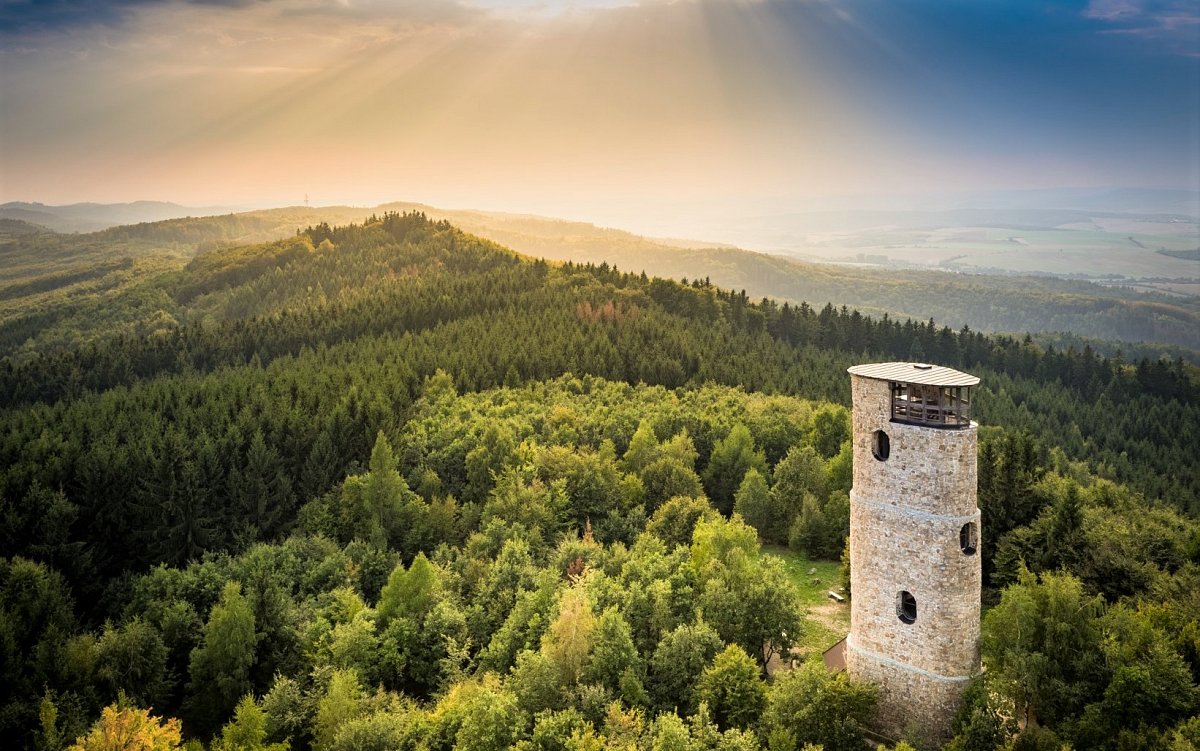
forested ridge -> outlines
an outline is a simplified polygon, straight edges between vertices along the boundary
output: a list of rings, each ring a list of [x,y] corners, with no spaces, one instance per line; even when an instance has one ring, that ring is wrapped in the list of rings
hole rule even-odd
[[[1112,354],[1120,349],[1131,359],[1156,358],[1164,353],[1196,363],[1200,353],[1200,317],[1195,300],[1049,277],[951,273],[938,270],[867,269],[813,263],[732,248],[682,241],[661,241],[583,223],[519,215],[433,209],[415,204],[384,204],[377,211],[420,211],[530,256],[579,263],[607,263],[665,278],[693,277],[699,269],[718,286],[795,303],[847,305],[877,315],[936,319],[957,328],[966,325],[989,332],[1030,332],[1051,342],[1054,336],[1089,337],[1096,348]],[[294,207],[197,218],[191,217],[116,227],[85,235],[56,235],[16,221],[0,226],[0,258],[27,277],[36,277],[43,290],[4,290],[0,270],[0,355],[21,356],[59,350],[85,338],[101,338],[118,330],[134,335],[163,331],[190,320],[187,307],[161,292],[160,274],[164,267],[177,268],[193,256],[221,248],[278,240],[301,228],[323,222],[342,224],[360,220],[366,210],[344,207]],[[158,266],[141,265],[126,273],[102,273],[102,264],[152,256]],[[101,291],[127,290],[119,316]],[[76,284],[63,271],[86,275]],[[74,259],[64,270],[59,258]]]
[[[321,224],[296,239],[205,254],[162,285],[164,294],[187,304],[194,323],[138,337],[117,337],[19,364],[6,360],[0,368],[0,403],[9,407],[39,401],[64,410],[78,397],[171,374],[201,375],[226,366],[265,365],[280,357],[296,358],[284,371],[313,366],[346,374],[354,361],[373,368],[385,356],[393,362],[397,407],[413,397],[420,380],[441,366],[466,390],[574,372],[671,386],[709,381],[849,403],[845,367],[865,359],[926,359],[976,372],[984,381],[976,409],[985,424],[1030,430],[1075,458],[1094,462],[1103,474],[1132,484],[1183,509],[1194,507],[1200,476],[1190,462],[1200,386],[1196,369],[1178,360],[1129,363],[1099,357],[1089,349],[1043,350],[1028,339],[980,334],[908,320],[872,319],[853,311],[778,304],[696,282],[686,285],[619,272],[607,266],[560,266],[523,261],[509,251],[416,215],[389,215],[368,225],[333,229]]]
[[[759,540],[822,558],[839,557],[849,519],[848,364],[872,360],[920,358],[980,375],[974,416],[984,425],[980,462],[985,572],[995,606],[985,623],[988,686],[975,692],[957,725],[959,748],[995,748],[1017,734],[1016,715],[1042,720],[1020,735],[1031,743],[1061,736],[1081,748],[1190,748],[1196,741],[1200,655],[1200,482],[1193,449],[1199,423],[1196,370],[1181,361],[1124,363],[1085,351],[1043,349],[1030,340],[752,299],[702,282],[682,284],[599,266],[535,262],[419,214],[386,214],[356,226],[317,226],[279,243],[213,249],[154,282],[185,320],[143,335],[119,335],[0,365],[0,543],[1,726],[30,747],[58,749],[116,726],[217,748],[612,748],[854,748],[873,701],[871,690],[809,666],[763,681],[765,662],[797,646],[806,627],[791,583]]]
[[[730,247],[697,247],[684,241],[661,242],[583,223],[467,212],[436,212],[461,227],[531,255],[580,263],[605,261],[626,268],[668,278],[692,277],[699,268],[718,285],[784,301],[834,302],[881,314],[886,311],[914,317],[933,316],[939,320],[995,332],[1065,332],[1128,343],[1162,342],[1192,353],[1199,349],[1197,300],[1158,294],[1138,294],[1126,289],[1045,276],[963,273],[947,268],[913,269],[864,268],[813,262]]]

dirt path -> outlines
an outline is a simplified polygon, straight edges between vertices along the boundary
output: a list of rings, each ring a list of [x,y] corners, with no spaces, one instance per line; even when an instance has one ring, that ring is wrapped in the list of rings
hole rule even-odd
[[[800,646],[793,649],[791,656],[796,665],[815,654],[819,654],[846,636],[849,630],[849,604],[830,600],[810,607],[806,613],[806,628],[819,633],[825,638],[819,640],[824,646]],[[767,665],[768,675],[774,675],[781,671],[791,669],[794,665],[782,661],[778,656],[774,656]]]
[[[829,630],[835,632],[842,632],[843,637],[849,628],[849,602],[840,603],[830,600],[818,606],[809,609],[808,614],[809,618],[816,621]]]

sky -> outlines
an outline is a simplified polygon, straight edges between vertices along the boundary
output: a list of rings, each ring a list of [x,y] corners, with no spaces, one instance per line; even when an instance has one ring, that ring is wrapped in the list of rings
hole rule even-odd
[[[881,0],[459,0],[0,0],[0,201],[115,202],[149,199],[197,205],[375,204],[392,200],[571,217],[627,228],[686,231],[696,219],[847,206],[870,197],[1041,188],[1113,186],[1200,189],[1200,6],[1192,0],[1095,0],[1084,2]]]

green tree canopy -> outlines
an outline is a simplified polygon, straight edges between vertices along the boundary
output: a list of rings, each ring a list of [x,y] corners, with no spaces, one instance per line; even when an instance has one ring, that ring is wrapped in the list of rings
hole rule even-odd
[[[399,617],[407,618],[420,624],[436,602],[440,592],[440,581],[437,569],[423,553],[418,553],[406,571],[402,563],[394,568],[380,594],[380,598],[376,610],[376,619],[381,628],[385,628],[391,619]]]
[[[690,545],[696,525],[701,519],[710,519],[718,515],[705,497],[676,496],[670,499],[656,510],[646,526],[646,531],[656,536],[670,547]]]
[[[734,495],[748,470],[753,467],[763,475],[767,473],[765,454],[755,446],[754,440],[748,428],[743,423],[736,423],[726,436],[715,444],[704,474],[704,484],[708,496],[718,510],[727,515],[733,511]]]
[[[853,681],[844,672],[832,676],[820,661],[808,661],[798,669],[781,673],[769,688],[766,707],[762,719],[764,732],[769,737],[778,734],[798,744],[813,744],[829,751],[858,751],[862,746],[863,731],[868,728],[877,698],[876,687]]]
[[[651,662],[651,692],[657,706],[663,709],[689,713],[696,709],[695,685],[702,673],[724,645],[716,631],[702,620],[695,623],[681,625],[664,635],[655,650]]]
[[[562,592],[558,615],[550,624],[542,640],[542,650],[558,672],[560,683],[565,686],[571,686],[579,681],[588,665],[596,621],[586,590],[581,583]]]
[[[251,694],[247,695],[236,706],[233,719],[222,728],[221,735],[213,744],[213,751],[287,751],[290,747],[288,743],[266,743],[267,731],[266,714]]]
[[[587,665],[582,674],[582,680],[603,685],[615,694],[620,694],[623,673],[629,669],[639,681],[643,670],[640,656],[633,642],[630,626],[615,606],[606,608],[596,620],[592,635],[592,651]]]
[[[197,729],[211,731],[232,711],[238,700],[252,690],[250,672],[256,657],[256,640],[254,615],[241,589],[240,582],[230,581],[224,585],[219,602],[214,605],[204,629],[203,642],[192,652],[190,664],[190,697],[186,705],[187,717],[196,723]]]
[[[696,698],[698,702],[707,704],[718,726],[724,729],[732,728],[749,729],[756,725],[766,703],[766,687],[759,676],[759,665],[737,644],[731,644],[715,657],[713,662],[700,677],[696,689]]]
[[[786,542],[788,525],[789,520],[785,509],[778,505],[769,488],[766,481],[756,468],[751,467],[747,472],[736,493],[733,509],[734,513],[740,515],[745,522],[756,529],[762,539],[776,543]]]
[[[1047,573],[1037,576],[1023,569],[1019,581],[1004,590],[999,604],[984,616],[982,631],[982,649],[984,662],[997,690],[1008,698],[1021,716],[1055,724],[1082,711],[1084,699],[1104,683],[1102,636],[1099,619],[1103,611],[1102,598],[1086,594],[1078,579],[1066,573]]]

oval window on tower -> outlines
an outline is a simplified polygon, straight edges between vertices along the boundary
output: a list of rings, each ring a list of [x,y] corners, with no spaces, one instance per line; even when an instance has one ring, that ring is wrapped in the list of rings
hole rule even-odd
[[[886,461],[890,454],[890,440],[887,434],[881,430],[877,430],[873,432],[872,441],[872,453],[875,458],[880,461]]]
[[[971,555],[975,554],[978,546],[978,526],[973,522],[968,522],[961,527],[960,534],[960,548],[965,555]]]
[[[907,624],[911,624],[915,622],[917,615],[917,609],[915,597],[909,591],[902,591],[898,594],[897,601],[897,614],[900,620]]]

